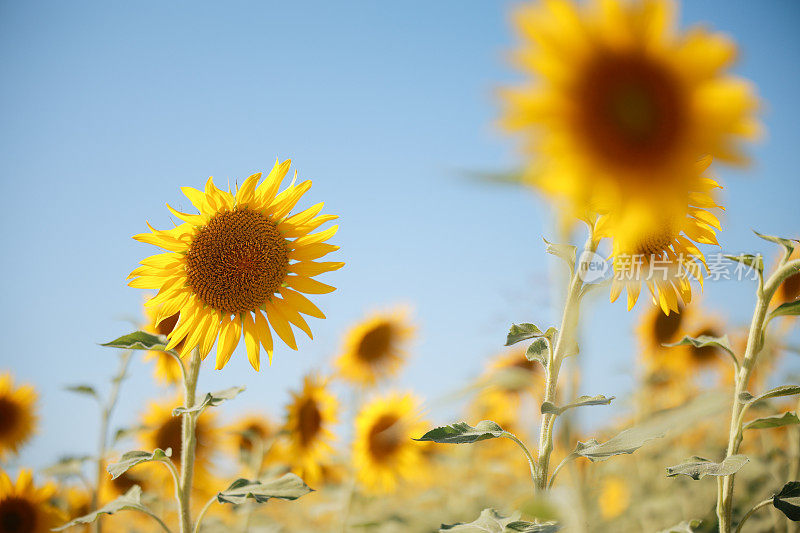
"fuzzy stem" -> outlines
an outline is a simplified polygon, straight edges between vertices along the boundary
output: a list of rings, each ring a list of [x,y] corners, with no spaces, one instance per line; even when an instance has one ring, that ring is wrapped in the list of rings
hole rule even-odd
[[[179,493],[179,509],[180,533],[190,533],[192,529],[191,513],[190,509],[196,441],[195,426],[198,413],[186,412],[182,416],[181,469]],[[198,350],[193,349],[188,371],[184,381],[184,405],[188,410],[195,405],[197,381],[202,359]]]
[[[800,270],[800,259],[782,264],[763,285],[759,284],[757,292],[757,301],[749,332],[743,361],[737,374],[733,397],[726,458],[738,453],[742,440],[742,428],[744,421],[743,413],[745,406],[739,400],[739,395],[747,389],[750,377],[763,344],[763,340],[768,309],[773,296],[783,281]],[[720,533],[730,533],[732,526],[732,515],[734,483],[734,474],[718,478],[718,486],[717,515]]]
[[[750,516],[758,510],[772,503],[772,499],[766,499],[756,505],[747,512],[739,523],[735,531],[737,533],[741,533],[743,524],[750,518]]]
[[[199,533],[201,523],[207,512],[211,506],[216,500],[216,496],[214,496],[208,500],[208,501],[204,506],[198,515],[196,523],[194,529],[194,533]]]

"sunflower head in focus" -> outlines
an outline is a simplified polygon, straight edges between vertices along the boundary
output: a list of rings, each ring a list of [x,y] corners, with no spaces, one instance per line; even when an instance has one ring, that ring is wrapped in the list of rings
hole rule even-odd
[[[176,385],[181,383],[183,379],[181,365],[173,356],[166,352],[162,351],[150,350],[145,355],[145,360],[155,360],[155,376],[161,382],[167,385]],[[159,317],[159,307],[145,305],[144,308],[147,321],[143,326],[143,330],[152,334],[168,336],[178,323],[180,314],[176,313],[168,317]],[[182,342],[175,346],[176,351],[180,352],[183,347]]]
[[[705,259],[697,244],[718,245],[716,231],[722,227],[714,211],[722,208],[714,201],[713,190],[720,187],[716,181],[703,175],[710,164],[710,158],[705,158],[695,164],[695,182],[685,195],[683,212],[676,216],[676,212],[654,210],[651,206],[640,203],[629,203],[623,210],[600,217],[595,227],[595,235],[598,239],[606,237],[612,239],[612,258],[614,273],[611,289],[611,301],[616,301],[624,288],[627,293],[627,304],[629,310],[636,304],[643,284],[648,288],[654,304],[660,307],[665,314],[679,311],[680,306],[687,306],[692,300],[691,280],[695,280],[702,284]]]
[[[335,397],[329,392],[327,380],[316,376],[305,376],[302,391],[291,393],[292,401],[287,407],[286,423],[284,428],[287,434],[288,443],[284,452],[285,458],[295,472],[309,484],[318,483],[322,477],[322,466],[330,459],[332,452],[331,442],[335,439],[331,427],[336,423],[339,406]]]
[[[34,433],[36,421],[35,406],[37,395],[33,387],[29,385],[22,385],[18,387],[14,387],[13,379],[10,374],[0,374],[0,459],[10,454],[16,454],[21,446],[25,444]]]
[[[581,216],[592,212],[605,213],[620,209],[620,205],[632,200],[656,207],[674,217],[683,210],[684,196],[692,184],[692,168],[697,157],[708,155],[720,160],[739,163],[745,160],[740,149],[741,140],[755,138],[760,130],[755,115],[758,105],[750,84],[727,73],[736,56],[736,45],[723,36],[698,28],[682,33],[675,28],[674,2],[667,0],[594,0],[584,3],[561,0],[551,0],[523,5],[513,17],[523,43],[514,58],[531,80],[526,87],[504,91],[505,111],[502,124],[509,130],[522,133],[532,161],[528,172],[537,187],[565,201],[571,213]]]
[[[419,418],[419,401],[410,394],[392,394],[387,396],[377,398],[366,404],[361,410],[356,419],[353,459],[358,479],[367,491],[375,493],[391,493],[400,481],[418,479],[424,475],[424,447],[411,438],[424,434],[428,425]]]
[[[399,309],[392,312],[374,314],[351,328],[346,335],[342,352],[335,363],[340,375],[346,379],[364,386],[373,385],[381,379],[395,374],[405,359],[405,345],[412,336],[415,329],[409,323],[406,310]]]
[[[316,275],[341,268],[345,263],[316,261],[339,247],[324,242],[336,233],[338,225],[316,233],[310,233],[321,225],[336,218],[332,215],[320,215],[322,203],[293,215],[289,214],[311,186],[311,181],[291,184],[279,194],[280,185],[289,170],[289,160],[277,164],[262,182],[260,173],[248,177],[234,194],[217,188],[210,177],[203,191],[183,186],[182,191],[197,210],[197,214],[182,213],[168,206],[173,215],[184,222],[174,228],[162,231],[151,228],[151,232],[134,236],[136,240],[161,247],[167,251],[145,259],[130,275],[132,287],[158,290],[158,294],[146,304],[158,308],[157,324],[178,314],[177,325],[169,332],[167,349],[179,348],[183,357],[196,347],[204,358],[217,340],[216,369],[223,369],[243,335],[250,363],[257,371],[260,367],[260,346],[266,351],[270,360],[273,352],[272,330],[290,348],[297,349],[292,324],[311,337],[311,330],[300,313],[324,319],[322,312],[302,294],[327,294],[335,289],[312,278]]]
[[[0,531],[11,533],[47,533],[53,528],[63,524],[66,520],[66,515],[50,504],[56,493],[56,485],[48,484],[42,487],[35,487],[31,470],[22,470],[19,474],[15,484],[4,470],[0,470]]]

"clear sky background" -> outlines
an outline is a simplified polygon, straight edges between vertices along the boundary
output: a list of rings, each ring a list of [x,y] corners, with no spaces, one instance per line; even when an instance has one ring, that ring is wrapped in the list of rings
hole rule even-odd
[[[370,2],[1,2],[0,7],[0,191],[3,260],[0,264],[2,344],[0,367],[39,388],[41,427],[20,461],[39,468],[62,454],[91,453],[96,443],[96,410],[89,399],[64,392],[64,385],[86,383],[104,390],[117,365],[115,351],[97,345],[132,330],[128,319],[141,317],[142,291],[126,287],[125,276],[155,248],[132,241],[132,235],[146,230],[145,219],[161,229],[171,224],[164,202],[189,209],[179,186],[201,187],[210,174],[221,184],[270,168],[276,156],[293,159],[301,177],[315,180],[304,205],[326,201],[326,212],[339,214],[342,270],[324,277],[340,290],[315,299],[330,318],[311,322],[316,340],[301,342],[299,353],[279,346],[272,365],[255,374],[240,349],[222,373],[213,370],[212,356],[203,367],[200,389],[211,390],[244,383],[249,390],[224,408],[226,416],[255,409],[278,415],[306,372],[329,368],[345,329],[371,310],[409,304],[419,331],[410,360],[396,387],[414,389],[427,401],[429,418],[438,423],[454,421],[461,405],[435,401],[472,380],[503,343],[509,323],[524,321],[551,326],[557,314],[548,277],[555,259],[545,254],[540,236],[553,234],[544,202],[526,191],[477,183],[464,178],[468,170],[507,170],[519,164],[513,141],[496,131],[496,88],[519,78],[506,59],[514,41],[508,21],[511,2]],[[706,0],[686,3],[681,19],[706,24],[735,36],[743,53],[737,71],[758,84],[767,136],[750,150],[756,163],[745,171],[719,168],[727,208],[721,242],[726,252],[761,251],[772,257],[776,251],[749,230],[798,237],[800,86],[800,3],[790,0],[761,2]],[[617,395],[620,403],[590,411],[586,421],[625,413],[635,351],[631,330],[638,315],[602,298],[584,312],[583,393]],[[152,381],[151,368],[137,356],[112,427],[134,425],[152,397],[168,398]],[[708,282],[703,304],[736,323],[748,322],[752,306],[752,282]]]

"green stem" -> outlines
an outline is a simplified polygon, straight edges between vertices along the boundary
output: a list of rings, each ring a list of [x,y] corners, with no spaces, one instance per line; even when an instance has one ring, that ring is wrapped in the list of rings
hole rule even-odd
[[[739,523],[734,533],[741,533],[743,525],[750,517],[753,514],[758,510],[772,503],[772,499],[767,499],[757,504],[747,512]]]
[[[195,427],[197,414],[193,412],[186,412],[182,416],[181,468],[179,490],[179,513],[180,533],[190,533],[192,527],[190,502],[191,498],[196,441]],[[188,409],[194,406],[196,398],[196,390],[201,358],[198,349],[193,349],[188,372],[184,381],[185,388],[184,393],[184,405]]]
[[[510,432],[504,431],[501,435],[515,442],[522,450],[526,457],[528,461],[532,479],[535,487],[536,487],[538,478],[536,462],[529,451],[525,445],[520,439]]]
[[[200,529],[201,523],[207,512],[210,508],[212,504],[216,501],[216,496],[214,496],[206,503],[198,515],[195,525],[194,529],[194,533],[199,533]]]
[[[726,458],[737,454],[742,441],[743,412],[746,408],[739,400],[740,394],[746,391],[750,377],[762,347],[768,309],[773,296],[783,281],[800,270],[800,259],[782,264],[763,285],[759,284],[757,292],[757,301],[750,327],[744,356],[741,367],[737,373],[732,402],[728,444],[726,452]],[[720,533],[730,533],[732,526],[732,509],[735,474],[718,478],[717,515]]]

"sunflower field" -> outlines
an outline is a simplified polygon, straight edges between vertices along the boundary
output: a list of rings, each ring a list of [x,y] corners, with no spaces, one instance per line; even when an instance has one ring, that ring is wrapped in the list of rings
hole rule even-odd
[[[0,533],[86,532],[577,533],[800,533],[800,179],[800,104],[800,3],[792,1],[553,0],[425,3],[103,3],[5,2],[0,5],[3,138],[0,148],[4,193],[3,358],[0,367]]]

